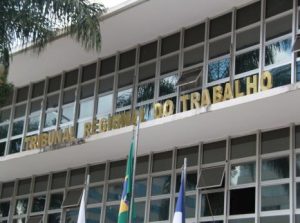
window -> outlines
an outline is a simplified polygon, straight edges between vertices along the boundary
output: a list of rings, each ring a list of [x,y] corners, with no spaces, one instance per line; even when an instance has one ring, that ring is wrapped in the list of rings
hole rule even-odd
[[[83,168],[79,169],[71,170],[70,177],[69,187],[70,186],[74,186],[84,184],[85,180],[85,168]]]
[[[170,175],[166,175],[166,176],[153,177],[152,179],[151,194],[153,196],[165,194],[169,194],[170,192],[171,181],[171,177]]]
[[[48,175],[44,176],[40,176],[35,178],[35,182],[34,191],[35,193],[45,191],[47,190],[48,179]]]
[[[191,191],[196,190],[197,180],[197,172],[190,172],[186,174],[186,181],[185,190],[187,191]],[[177,174],[176,179],[176,192],[178,193],[180,189],[181,181],[181,174]]]
[[[199,148],[198,146],[194,146],[192,147],[180,149],[177,150],[176,167],[176,168],[180,168],[183,166],[184,162],[184,158],[187,158],[187,167],[193,166],[197,166],[198,162],[198,152]]]
[[[14,182],[9,182],[7,183],[3,183],[2,186],[1,196],[2,200],[4,198],[8,198],[12,196],[13,195],[14,187]]]
[[[22,88],[21,88],[17,90],[17,94],[16,103],[23,102],[21,101],[26,101],[28,97],[28,95],[29,87],[27,86]]]
[[[270,40],[270,39],[274,38],[290,33],[292,30],[292,16],[291,14],[280,18],[266,23],[266,40]]]
[[[34,98],[40,96],[44,94],[44,81],[43,81],[33,84],[32,89],[32,96],[30,97]]]
[[[217,166],[219,167],[205,168],[201,170],[201,174],[198,182],[197,187],[201,189],[205,189],[215,187],[219,187],[221,186],[223,182],[224,174],[225,167],[223,166]]]
[[[55,214],[48,214],[48,223],[60,223],[60,215],[62,214],[58,213],[53,213]]]
[[[156,154],[153,155],[153,163],[152,172],[157,172],[161,171],[170,170],[172,167],[172,151],[167,151],[169,152],[165,152]]]
[[[174,93],[176,92],[177,75],[173,75],[171,76],[170,76],[160,79],[159,86],[159,96],[162,96]]]
[[[111,73],[115,71],[115,58],[116,60],[115,56],[111,56],[113,57],[110,57],[101,61],[100,72],[100,76],[104,76],[105,75]]]
[[[100,221],[101,208],[87,208],[86,213],[86,223],[99,223]]]
[[[161,200],[154,200],[150,201],[150,222],[158,221],[162,221],[170,219],[169,218],[169,208],[170,200],[168,199],[163,199]]]
[[[230,184],[233,186],[237,185],[250,183],[255,182],[256,170],[255,162],[249,162],[251,163],[236,164],[231,166],[230,177]],[[246,148],[245,149],[246,151]]]
[[[66,176],[66,172],[59,172],[61,173],[57,173],[53,174],[52,179],[51,189],[55,189],[64,188],[65,186]]]
[[[268,65],[282,63],[287,62],[291,60],[291,39],[286,39],[266,46],[265,59],[265,65],[268,66]]]
[[[290,221],[290,217],[288,216],[273,216],[269,217],[261,217],[260,219],[260,223],[289,223]]]
[[[50,202],[49,209],[51,210],[56,209],[60,209],[63,201],[63,193],[54,193],[50,195]]]
[[[9,121],[10,117],[10,115],[11,109],[4,109],[6,110],[1,110],[0,113],[0,123],[4,123],[3,122]]]
[[[83,99],[88,98],[94,96],[94,89],[95,83],[92,83],[88,84],[81,86],[80,97],[80,99]]]
[[[137,101],[138,103],[144,101],[150,100],[154,98],[154,82],[150,82],[150,83],[143,84],[138,86],[137,95]]]
[[[213,42],[210,42],[209,45],[209,59],[211,59],[225,55],[230,53],[230,51],[231,37],[227,37]]]
[[[156,62],[148,64],[147,64],[139,67],[139,71],[138,78],[139,82],[140,82],[150,79],[154,78],[156,73]]]
[[[9,150],[8,154],[12,154],[17,153],[21,151],[22,139],[20,138],[16,139],[10,141]]]
[[[146,174],[148,173],[148,169],[149,157],[148,155],[145,156],[137,157],[137,162],[136,166],[137,164],[136,171],[136,175]]]
[[[10,202],[8,201],[6,202],[1,202],[0,205],[0,216],[3,217],[8,217],[9,212],[10,208]]]
[[[102,181],[104,180],[105,170],[105,164],[99,164],[101,165],[91,166],[89,169],[90,179],[90,183],[92,183]]]
[[[291,64],[288,64],[283,66],[274,68],[268,71],[269,72],[270,72],[273,78],[273,88],[289,84],[291,83]]]
[[[94,116],[93,115],[94,100],[92,99],[89,100],[80,102],[79,115],[79,119],[90,117]]]
[[[202,163],[205,164],[216,162],[225,161],[226,153],[226,141],[218,141],[220,142],[215,142],[203,145],[203,152]]]
[[[110,164],[110,168],[109,179],[123,178],[125,175],[126,164],[126,160],[122,160],[120,161],[113,162]]]
[[[296,126],[295,129],[295,148],[300,148],[300,126]]]
[[[267,18],[275,15],[288,10],[293,8],[293,0],[284,0],[286,1],[278,0],[267,0],[266,3],[266,16]]]
[[[236,50],[240,50],[251,46],[256,45],[260,43],[260,28],[259,26],[240,32],[239,31],[236,35]]]
[[[219,80],[225,78],[229,76],[230,60],[229,58],[225,58],[214,62],[210,62],[208,65],[208,83]]]
[[[259,63],[259,49],[252,51],[242,54],[236,56],[235,71],[236,74],[238,74],[242,73],[256,69],[258,69]]]
[[[244,189],[231,190],[230,193],[230,215],[246,214],[255,213],[255,188],[242,188]],[[241,198],[245,200],[246,202],[241,202]]]
[[[215,216],[222,215],[224,211],[224,192],[218,192],[214,193],[202,194],[201,199],[201,216],[204,217]]]
[[[61,81],[61,77],[60,75],[49,79],[48,88],[48,93],[54,92],[59,90],[60,89]]]
[[[176,53],[176,55],[165,58],[161,60],[161,64],[160,73],[162,74],[166,74],[177,70],[178,69],[179,59],[178,55]]]
[[[136,180],[135,183],[135,189],[134,193],[135,191],[134,197],[137,198],[142,197],[146,197],[147,187],[147,179],[144,179],[140,180]]]
[[[161,54],[161,55],[165,55],[172,52],[179,50],[180,38],[180,33],[176,33],[162,39]]]
[[[92,186],[94,187],[89,187],[88,193],[87,204],[93,204],[102,202],[103,190],[103,186]]]
[[[40,212],[44,211],[45,205],[46,195],[42,195],[34,197],[33,196],[32,208],[31,212]]]
[[[92,63],[94,64],[91,64],[87,66],[83,67],[82,74],[81,82],[84,82],[95,78],[96,74],[96,63]]]
[[[289,185],[287,184],[283,184],[284,185],[263,186],[261,192],[261,211],[279,210],[288,209],[289,207]]]
[[[28,198],[22,198],[24,199],[20,199],[16,200],[15,209],[15,213],[13,214],[18,215],[26,214],[27,212],[28,202]]]
[[[33,216],[29,216],[27,223],[41,223],[43,219],[43,215],[37,215]]]
[[[262,163],[262,170],[261,177],[263,181],[268,180],[273,180],[277,179],[288,178],[289,176],[289,159],[288,157],[285,157],[281,158],[271,159],[263,160]]]
[[[17,195],[21,195],[28,194],[30,191],[31,179],[27,179],[19,181],[18,186]]]
[[[236,19],[236,28],[238,29],[249,25],[260,21],[261,6],[261,2],[259,1],[252,4],[246,6],[237,10]]]
[[[131,50],[120,54],[119,69],[122,70],[120,69],[125,69],[125,68],[133,66],[135,64],[136,54],[136,49],[133,49]]]
[[[113,98],[113,94],[107,94],[109,95],[99,96],[98,100],[98,104],[97,113],[98,114],[101,116],[107,115],[112,113]]]
[[[251,135],[249,136],[245,136],[237,138],[231,139],[231,151],[230,156],[231,154],[231,159],[236,159],[250,156],[254,156],[256,153],[256,135]]]
[[[157,41],[153,42],[147,44],[140,47],[140,53],[139,62],[142,63],[149,60],[156,58],[157,52]]]
[[[124,90],[118,92],[117,98],[116,107],[119,108],[125,107],[131,105],[132,99],[132,88]]]
[[[100,94],[111,91],[113,90],[114,80],[114,76],[113,76],[99,80],[99,89],[98,93]]]
[[[182,73],[182,74],[176,84],[177,86],[184,87],[184,89],[194,88],[202,85],[202,81],[203,71],[202,67],[194,69]]]
[[[7,137],[8,131],[8,125],[1,125],[0,128],[0,139],[5,139]]]
[[[126,86],[131,85],[133,84],[134,72],[134,70],[129,70],[131,71],[127,71],[120,73],[119,72],[118,79],[118,88],[121,88]]]
[[[232,15],[233,14],[229,13],[228,14],[221,16],[210,21],[210,27],[209,34],[209,38],[213,38],[220,35],[227,33],[231,31],[231,27]]]
[[[204,52],[204,47],[202,46],[195,48],[184,52],[184,68],[203,62]]]
[[[107,200],[108,201],[119,201],[121,198],[122,193],[123,189],[123,182],[119,182],[117,183],[113,183],[108,185]]]
[[[108,223],[114,223],[118,221],[119,205],[109,205],[111,206],[107,206],[106,208],[105,221],[103,222]]]
[[[14,117],[15,119],[20,117],[25,116],[26,106],[26,104],[21,104],[23,105],[19,105],[15,107],[15,112]]]
[[[74,71],[67,72],[65,75],[64,86],[65,88],[71,86],[76,85],[78,81],[78,70],[72,70]]]
[[[67,104],[74,102],[75,100],[76,89],[70,89],[72,90],[64,91],[63,96],[63,103],[64,105]]]
[[[202,24],[189,28],[184,31],[184,47],[187,47],[204,41],[205,29],[205,23],[202,23]]]
[[[6,143],[7,142],[1,142],[0,145],[0,158],[2,155],[3,157],[5,153]]]
[[[285,129],[273,130],[275,131],[266,132],[262,133],[262,146],[261,151],[262,149],[262,154],[280,151],[289,149],[289,128],[283,128]]]
[[[70,207],[78,206],[79,205],[82,194],[82,188],[78,188],[80,189],[76,189],[70,190],[68,191],[66,196],[62,204],[62,206],[63,208]]]

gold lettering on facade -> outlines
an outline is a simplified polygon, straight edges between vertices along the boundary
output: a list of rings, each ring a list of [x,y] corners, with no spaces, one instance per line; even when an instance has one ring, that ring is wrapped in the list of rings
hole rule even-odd
[[[223,101],[234,99],[233,98],[232,88],[230,83],[226,83],[224,89]]]
[[[270,72],[268,71],[266,71],[262,73],[261,82],[261,89],[262,91],[270,89],[273,87],[273,78]]]
[[[202,106],[207,106],[211,104],[211,100],[209,91],[207,90],[209,89],[205,89],[203,90],[202,91],[201,106],[204,107]]]
[[[154,117],[155,119],[160,118],[163,116],[163,105],[159,103],[155,103],[157,104],[154,104]]]
[[[223,90],[222,86],[218,85],[218,86],[213,87],[213,103],[215,103],[222,102],[223,100]]]
[[[240,91],[242,90],[241,89],[240,80],[235,80],[234,84],[235,82],[235,97],[237,98],[245,95],[245,93]]]
[[[247,77],[246,80],[246,89],[247,95],[254,94],[252,93],[257,93],[258,89],[258,80],[257,75],[253,75],[252,77]]]
[[[196,109],[200,108],[201,94],[199,92],[195,92],[191,94],[191,98],[190,107],[192,109]]]
[[[182,103],[182,111],[187,111],[188,109],[187,105],[188,103],[189,98],[190,100],[190,96],[188,95],[182,95],[184,96],[180,96],[180,100]]]
[[[166,100],[164,104],[163,105],[163,115],[164,117],[169,116],[173,114],[174,114],[174,104],[172,100]]]

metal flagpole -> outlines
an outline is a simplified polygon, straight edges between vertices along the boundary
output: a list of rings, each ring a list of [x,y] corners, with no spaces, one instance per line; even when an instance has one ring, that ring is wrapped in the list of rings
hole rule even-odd
[[[135,178],[136,166],[137,156],[139,137],[140,119],[139,115],[138,114],[135,130],[135,136],[134,149],[135,147],[134,158],[133,168],[132,179],[132,191],[130,203],[129,221],[129,223],[132,223],[133,216],[134,200],[134,194]]]

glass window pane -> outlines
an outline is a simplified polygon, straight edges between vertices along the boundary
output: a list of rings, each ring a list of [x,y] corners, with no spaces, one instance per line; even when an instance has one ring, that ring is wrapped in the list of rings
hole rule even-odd
[[[114,179],[121,178],[125,177],[126,161],[127,160],[123,160],[119,161],[113,162],[110,164],[109,179]]]
[[[35,181],[34,192],[40,192],[45,191],[47,190],[48,180],[48,175],[44,176],[40,176],[35,178]]]
[[[146,156],[142,156],[137,158],[137,162],[136,166],[137,164],[136,171],[136,175],[146,174],[148,173],[148,169],[149,157],[147,154]]]
[[[131,50],[120,54],[119,68],[120,70],[134,65],[135,64],[136,54],[136,49],[133,49]]]
[[[265,64],[266,66],[268,65],[286,62],[291,60],[291,39],[285,39],[287,40],[280,41],[266,46]]]
[[[128,88],[130,89],[123,90],[118,92],[117,98],[116,107],[119,108],[125,107],[131,105],[132,97],[132,88]]]
[[[255,213],[255,188],[246,188],[242,189],[232,190],[230,192],[230,215],[234,215],[245,214]],[[241,198],[247,201],[248,202],[241,202]]]
[[[46,109],[52,108],[56,108],[58,105],[59,98],[59,94],[55,94],[57,95],[48,96],[47,99]]]
[[[149,43],[140,47],[140,54],[139,61],[140,63],[156,58],[157,52],[157,41],[154,42],[150,43]]]
[[[1,142],[0,145],[0,158],[2,155],[3,157],[5,153],[6,143],[7,142]]]
[[[44,94],[44,83],[46,82],[43,81],[33,84],[32,89],[32,96],[30,97],[34,98],[40,96]]]
[[[231,170],[230,175],[231,179],[230,180],[231,185],[237,185],[255,182],[256,170],[255,162],[253,162],[249,163],[237,164],[231,166]]]
[[[173,34],[162,39],[161,54],[162,55],[164,55],[175,51],[179,49],[180,39],[180,33],[175,33],[177,34]]]
[[[64,86],[65,88],[73,85],[77,84],[78,78],[78,70],[72,70],[74,71],[70,71],[65,74]]]
[[[177,168],[181,168],[183,166],[184,162],[184,158],[187,158],[187,166],[196,166],[198,163],[198,152],[199,148],[198,146],[195,146],[191,147],[182,149],[178,149],[177,152],[176,166]]]
[[[152,196],[165,194],[169,194],[170,192],[171,180],[171,176],[169,175],[166,176],[154,177],[152,179],[151,194]]]
[[[30,191],[31,179],[26,179],[24,180],[20,180],[18,184],[18,186],[17,195],[21,195],[28,194]]]
[[[112,57],[105,59],[101,61],[100,72],[100,76],[104,76],[103,75],[111,73],[115,71],[115,56],[112,56]]]
[[[173,75],[171,76],[170,76],[160,79],[159,88],[159,96],[162,96],[174,93],[176,92],[177,75]]]
[[[80,101],[79,117],[79,119],[90,117],[94,116],[93,115],[94,100],[90,100],[81,102]]]
[[[60,172],[62,173],[57,173],[53,174],[52,179],[51,189],[55,189],[64,188],[65,186],[66,176],[66,172]]]
[[[140,197],[146,197],[147,187],[147,179],[143,179],[141,180],[136,180],[135,182],[135,186],[134,184],[135,188],[135,196],[133,196],[137,198]]]
[[[100,96],[99,95],[98,101],[98,105],[97,114],[102,115],[111,114],[112,112],[113,96],[113,94],[108,94],[110,95]]]
[[[7,154],[13,154],[21,151],[22,140],[20,137],[19,139],[11,140],[10,142],[9,149],[9,153]]]
[[[204,41],[205,29],[205,23],[202,23],[202,24],[189,28],[184,31],[184,47],[187,47]]]
[[[168,57],[161,60],[160,71],[161,74],[164,74],[172,72],[177,70],[178,69],[179,59],[178,55],[173,55],[175,56]]]
[[[264,160],[262,162],[262,169],[261,178],[263,181],[270,180],[280,179],[289,177],[289,159],[288,157],[285,157],[281,158]]]
[[[273,88],[286,85],[291,83],[291,65],[289,64],[284,66],[278,67],[277,67],[268,71],[269,72],[271,73],[273,80]]]
[[[144,120],[146,121],[153,120],[154,118],[153,103],[149,103],[151,104],[142,105],[144,106],[137,107],[137,110],[142,109],[144,109]]]
[[[254,3],[246,6],[237,10],[236,19],[236,28],[238,29],[260,21],[261,7],[261,3],[262,2],[258,1]]]
[[[38,99],[40,100],[36,100],[32,102],[31,101],[30,110],[30,114],[34,113],[41,110],[42,100],[43,99]]]
[[[218,141],[220,142],[215,142],[203,145],[203,156],[202,160],[203,164],[211,163],[215,162],[224,161],[226,156],[226,141]]]
[[[19,135],[23,133],[24,120],[19,120],[21,121],[17,121],[13,123],[12,136],[14,136]]]
[[[11,109],[9,108],[10,109],[1,110],[0,113],[0,123],[4,122],[9,121],[10,117]]]
[[[14,182],[10,182],[8,183],[3,183],[2,186],[1,196],[2,200],[4,198],[8,198],[12,196],[13,195],[14,187]]]
[[[119,201],[121,198],[122,193],[123,189],[123,183],[121,182],[117,182],[119,183],[113,183],[108,185],[107,200],[108,201]]]
[[[8,201],[6,202],[1,202],[0,205],[0,216],[3,217],[8,217],[10,206],[10,202]]]
[[[273,216],[269,217],[261,217],[260,219],[260,223],[289,223],[290,221],[290,220],[289,216]]]
[[[185,191],[189,191],[196,190],[197,180],[197,172],[192,172],[194,173],[187,173],[186,176],[186,180]],[[180,189],[181,181],[181,174],[177,174],[176,179],[176,192],[178,193]]]
[[[27,212],[28,202],[28,198],[24,198],[22,199],[18,199],[16,202],[15,209],[15,213],[13,214],[17,215],[26,214]]]
[[[206,189],[207,188],[213,187],[217,187],[221,186],[222,182],[223,182],[224,174],[225,167],[223,166],[217,166],[219,167],[205,168],[201,170],[201,174],[199,179],[197,187]]]
[[[0,126],[0,139],[5,139],[7,137],[8,131],[8,126],[10,125],[4,125]]]
[[[96,74],[96,63],[95,63],[88,65],[84,67],[83,66],[82,73],[81,82],[84,82],[95,78]]]
[[[95,186],[93,187],[89,187],[88,193],[87,204],[91,204],[100,203],[102,202],[103,190],[103,186]]]
[[[279,210],[288,209],[289,207],[289,184],[284,184],[282,185],[266,186],[262,187],[261,194],[261,211]]]
[[[74,104],[70,105],[72,106],[62,107],[61,121],[60,123],[62,124],[70,122],[74,120]]]
[[[169,208],[170,200],[168,199],[164,199],[160,200],[152,200],[150,203],[150,220],[151,222],[156,221],[161,221],[168,220],[169,218]]]
[[[228,223],[251,223],[255,222],[255,219],[253,218],[247,218],[243,219],[238,219],[228,220]]]
[[[210,62],[208,65],[208,81],[209,83],[215,81],[225,78],[229,76],[230,60],[229,58],[225,58],[214,62]]]
[[[136,213],[135,219],[135,223],[144,223],[145,213],[145,209],[146,205],[145,202],[136,202],[135,205],[135,209],[136,207],[135,212],[136,210],[135,215]]]
[[[147,80],[155,77],[156,71],[156,62],[155,62],[153,63],[152,63],[142,66],[139,67],[139,72],[138,76],[139,82]]]
[[[71,170],[70,177],[69,186],[74,186],[84,184],[85,180],[85,168],[83,168],[79,169]]]
[[[253,70],[258,68],[259,62],[259,49],[252,51],[242,54],[236,56],[235,73],[238,74]]]
[[[299,177],[300,175],[300,154],[297,154],[296,157],[296,176]]]
[[[68,210],[66,213],[66,218],[65,223],[77,223],[78,216],[79,210],[77,209],[71,209],[73,210]]]
[[[116,223],[118,221],[119,205],[110,205],[112,206],[107,206],[106,209],[105,221],[103,222],[108,223]]]
[[[267,18],[275,15],[288,10],[293,8],[293,0],[287,0],[283,1],[281,0],[266,0],[266,16]]]
[[[55,126],[57,121],[57,115],[58,115],[56,111],[52,111],[54,112],[49,112],[45,114],[45,119],[44,128]]]
[[[296,208],[299,209],[300,207],[300,183],[297,183],[296,186],[296,200],[297,204],[296,202]]]
[[[28,95],[29,87],[27,86],[20,88],[17,90],[17,94],[16,103],[23,102],[21,101],[26,101],[28,97]]]
[[[28,223],[41,223],[43,220],[43,215],[42,214],[40,215],[29,216],[27,222]]]
[[[230,50],[231,38],[229,35],[229,37],[209,43],[209,59],[211,59],[225,55],[230,53]]]
[[[51,194],[50,198],[50,202],[49,209],[51,210],[56,209],[60,209],[63,201],[63,193],[53,193],[55,194]]]
[[[86,223],[99,223],[100,221],[101,208],[97,208],[99,207],[95,208],[88,208],[86,211]]]
[[[90,97],[92,97],[94,94],[94,89],[95,83],[91,83],[86,85],[81,86],[80,99],[84,99]]]
[[[242,32],[238,32],[236,35],[236,49],[239,50],[255,45],[260,43],[260,26],[258,26]]]
[[[105,164],[99,164],[101,165],[92,166],[89,168],[90,180],[91,183],[99,182],[104,180],[105,172]]]
[[[283,128],[285,129],[281,129],[267,132],[262,133],[262,144],[261,146],[262,154],[280,151],[289,149],[289,128]]]
[[[75,189],[67,191],[67,192],[66,196],[62,204],[62,206],[63,208],[75,206],[78,206],[80,202],[82,195],[83,189],[81,188],[77,188],[79,189]]]
[[[118,88],[120,88],[131,85],[133,84],[134,72],[134,70],[130,70],[128,71],[124,71],[126,72],[119,73],[118,78]]]
[[[153,99],[154,95],[154,82],[149,82],[151,83],[148,83],[141,85],[138,86],[137,98],[137,102],[140,102]]]
[[[266,23],[266,40],[270,40],[270,39],[274,38],[290,33],[292,30],[292,14],[280,18]]]
[[[201,199],[201,216],[206,217],[213,216],[222,215],[224,210],[224,193],[222,192],[218,192],[216,193],[202,194]]]
[[[256,135],[251,135],[249,136],[245,136],[237,138],[231,139],[231,151],[230,156],[231,154],[231,159],[236,159],[250,156],[254,156],[256,153]]]
[[[204,52],[204,47],[202,46],[195,48],[184,52],[184,68],[185,68],[189,66],[195,65],[195,64],[203,62]]]
[[[72,90],[64,91],[63,96],[63,104],[66,104],[71,103],[75,101],[75,95],[76,89],[70,89]]]
[[[54,214],[48,214],[48,223],[60,223],[60,213],[56,213]]]
[[[231,31],[231,27],[232,15],[233,14],[229,13],[214,19],[210,21],[210,27],[209,34],[209,38],[213,38],[220,35],[227,33]]]
[[[167,151],[169,152],[165,152],[156,154],[153,155],[153,163],[152,172],[156,172],[161,171],[170,170],[172,166],[172,151]]]
[[[48,93],[54,92],[59,90],[60,89],[61,81],[61,75],[54,77],[49,79],[48,88]]]
[[[37,196],[33,198],[33,200],[31,212],[39,212],[44,211],[45,203],[46,195],[40,195],[42,196]]]
[[[24,116],[25,116],[26,106],[26,104],[23,104],[15,107],[15,111],[14,118],[18,118]]]
[[[296,126],[295,129],[295,148],[300,148],[300,126]]]
[[[99,89],[98,93],[100,94],[111,91],[113,90],[114,80],[114,76],[109,77],[104,79],[99,80]]]

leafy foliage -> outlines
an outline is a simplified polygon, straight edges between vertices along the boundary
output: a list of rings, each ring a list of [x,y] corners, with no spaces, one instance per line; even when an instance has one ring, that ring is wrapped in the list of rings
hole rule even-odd
[[[100,50],[101,46],[101,39],[99,17],[105,10],[104,5],[95,3],[91,4],[86,0],[0,0],[0,7],[0,62],[5,68],[5,72],[0,73],[1,83],[0,99],[3,97],[10,85],[11,84],[7,84],[7,79],[9,64],[9,55],[16,42],[25,48],[29,43],[33,44],[35,51],[40,52],[46,45],[50,41],[60,32],[71,36],[81,43],[88,50],[93,49]]]

